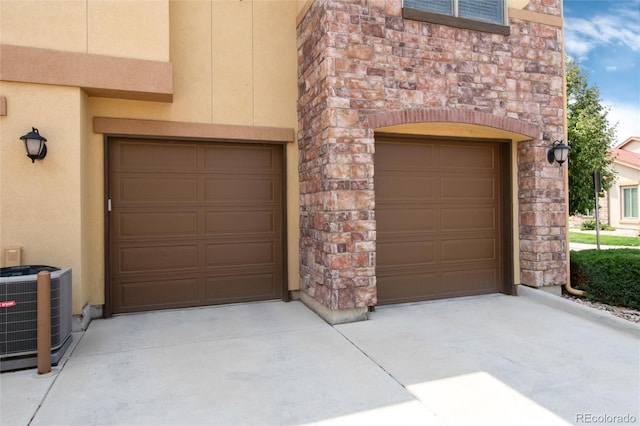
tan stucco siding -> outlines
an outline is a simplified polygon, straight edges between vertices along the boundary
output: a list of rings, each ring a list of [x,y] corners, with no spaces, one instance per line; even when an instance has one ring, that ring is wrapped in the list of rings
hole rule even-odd
[[[293,127],[293,123],[297,124],[297,113],[295,105],[297,98],[297,52],[295,22],[297,10],[289,1],[279,2],[256,2],[254,8],[254,43],[253,47],[254,73],[254,125],[263,126],[269,125]]]
[[[169,60],[169,0],[127,0],[123,1],[103,0],[89,0],[87,7],[87,53],[151,60],[164,61]]]
[[[297,71],[295,22],[298,6],[295,2],[283,1],[257,1],[171,2],[171,60],[174,70],[175,94],[170,116],[162,119],[256,126],[295,127],[297,122],[296,103],[297,94],[296,79]]]
[[[253,120],[253,106],[252,97],[254,84],[253,77],[253,27],[252,23],[253,7],[252,2],[213,2],[211,34],[213,73],[213,120],[220,122],[249,125]],[[229,19],[220,19],[224,17],[229,17]]]
[[[61,50],[73,52],[87,52],[87,2],[74,0],[59,1],[41,0],[26,1],[16,0],[1,0],[0,5],[0,39],[3,44]]]
[[[190,2],[172,1],[170,5],[170,60],[174,67],[174,82],[175,94],[172,106],[172,119],[179,121],[212,122],[212,94],[213,86],[211,33],[212,5],[207,1]]]
[[[103,0],[1,0],[0,5],[0,26],[2,33],[2,43],[7,44],[104,55],[161,61],[167,61],[169,57],[169,23],[168,0],[125,0],[121,1]]]
[[[85,139],[83,132],[83,92],[77,88],[1,82],[0,90],[11,101],[8,115],[2,118],[0,129],[2,143],[2,156],[0,162],[0,203],[2,211],[0,230],[2,247],[18,246],[23,248],[22,257],[23,264],[45,264],[73,268],[74,311],[79,311],[85,298],[85,289],[81,284],[85,271],[82,256],[82,228],[81,175],[82,155],[81,140]],[[48,153],[44,160],[33,163],[27,158],[20,136],[30,131],[32,126],[39,128],[41,135],[48,139]]]

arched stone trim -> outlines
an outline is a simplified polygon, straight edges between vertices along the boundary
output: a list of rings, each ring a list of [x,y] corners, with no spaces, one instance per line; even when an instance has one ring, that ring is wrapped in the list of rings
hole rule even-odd
[[[540,130],[540,126],[511,118],[501,117],[487,113],[470,110],[453,109],[445,108],[424,108],[422,109],[410,109],[390,111],[370,114],[366,118],[366,126],[373,129],[401,124],[429,122],[456,122],[490,127],[508,131],[525,135],[533,139],[541,139]]]

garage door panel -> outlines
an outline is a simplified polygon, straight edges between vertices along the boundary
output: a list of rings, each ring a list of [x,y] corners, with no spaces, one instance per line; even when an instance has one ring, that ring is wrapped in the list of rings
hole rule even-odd
[[[442,200],[492,200],[496,198],[497,194],[497,183],[494,178],[454,177],[442,177],[440,181],[440,192]]]
[[[120,283],[120,295],[121,305],[129,311],[141,310],[146,307],[169,307],[176,305],[195,304],[200,298],[200,286],[197,278],[193,277],[189,278],[176,278],[156,279],[152,281],[146,281],[124,282]]]
[[[163,271],[194,269],[198,267],[198,249],[197,245],[172,245],[166,246],[131,247],[124,247],[116,249],[118,254],[115,265],[118,272],[123,274],[147,271]]]
[[[167,202],[196,202],[198,198],[198,182],[196,178],[172,178],[162,177],[155,175],[151,175],[143,177],[122,177],[119,181],[119,193],[114,193],[112,197],[121,203],[134,202],[138,204],[148,202],[160,203]]]
[[[379,202],[393,202],[401,199],[405,202],[413,200],[431,200],[435,198],[435,184],[436,180],[432,177],[424,176],[418,176],[408,177],[405,175],[392,175],[387,177],[383,180],[376,184],[376,197]]]
[[[376,144],[375,150],[376,158],[384,158],[384,162],[380,162],[381,169],[376,164],[376,170],[395,170],[405,171],[409,169],[422,169],[434,166],[437,153],[437,147],[428,145],[412,144],[404,144],[398,141],[397,145],[402,145],[402,149],[395,149],[395,147],[388,145]]]
[[[468,231],[483,230],[496,231],[496,221],[497,213],[495,208],[481,208],[475,207],[471,209],[468,207],[464,208],[444,208],[440,210],[441,229],[444,231]]]
[[[385,243],[379,243],[376,245],[377,251],[376,257],[379,262],[386,266],[433,263],[435,260],[435,246],[434,242],[422,241],[417,242],[407,242]]]
[[[221,244],[209,244],[206,248],[206,267],[212,267],[234,265],[263,265],[265,264],[274,265],[277,257],[278,244],[272,241],[260,241],[256,242],[235,243]]]
[[[376,220],[378,225],[378,229],[384,229],[384,232],[390,233],[397,232],[418,232],[431,231],[435,229],[435,223],[434,219],[436,212],[432,209],[404,208],[406,209],[382,209],[376,211]]]
[[[496,247],[494,238],[467,238],[458,240],[448,240],[442,242],[442,256],[441,258],[443,263],[464,261],[487,260],[493,260],[497,258]]]
[[[387,302],[385,303],[399,303],[416,300],[416,299],[425,300],[432,299],[438,297],[438,291],[429,283],[438,282],[437,276],[434,272],[430,274],[402,275],[396,275],[392,277],[378,277],[377,281],[378,287],[378,298]]]
[[[270,170],[279,174],[280,170],[280,164],[271,147],[257,148],[253,146],[232,145],[226,146],[219,145],[215,146],[206,147],[204,156],[206,169],[218,172],[231,169],[235,171],[256,172],[262,172]]]
[[[277,232],[277,227],[274,212],[271,210],[255,211],[239,211],[207,211],[205,222],[205,234],[246,233],[273,233]]]
[[[198,212],[194,211],[167,211],[165,212],[124,212],[120,215],[114,231],[117,236],[122,239],[144,237],[144,239],[173,236],[180,236],[184,237],[197,235],[198,229]]]
[[[479,270],[475,269],[470,271],[444,271],[429,273],[413,273],[395,274],[391,276],[378,276],[378,297],[388,303],[399,303],[418,300],[429,300],[441,298],[493,293],[497,292],[496,283],[498,273],[497,269],[485,269]]]
[[[491,170],[495,168],[495,151],[493,148],[484,146],[475,146],[467,144],[460,146],[440,146],[440,164],[442,168],[462,168],[468,171],[475,170]]]
[[[278,201],[277,194],[280,181],[273,178],[265,178],[245,176],[234,178],[222,176],[220,177],[210,178],[206,180],[205,195],[205,201],[225,202],[229,201],[234,202],[242,201],[247,202],[255,202],[257,201],[268,202]]]
[[[442,277],[443,287],[452,295],[464,294],[465,295],[490,293],[497,292],[496,283],[498,279],[498,271],[494,268],[480,269],[465,270],[447,271],[443,272]]]
[[[159,171],[163,172],[180,171],[187,171],[194,170],[197,166],[197,146],[194,144],[187,144],[183,143],[177,144],[166,143],[158,144],[146,142],[130,143],[117,147],[115,153],[118,155],[112,155],[110,167],[115,171],[121,168],[126,169],[134,169],[140,171]],[[151,156],[154,161],[148,161]]]
[[[279,279],[280,278],[268,273],[234,276],[223,276],[206,279],[205,296],[207,300],[223,299],[227,302],[237,301],[246,299],[248,294],[251,294],[254,299],[264,299],[273,298],[273,289]]]

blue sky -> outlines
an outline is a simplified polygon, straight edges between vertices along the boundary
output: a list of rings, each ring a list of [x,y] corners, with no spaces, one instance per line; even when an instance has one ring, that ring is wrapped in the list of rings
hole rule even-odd
[[[640,0],[564,0],[565,38],[566,55],[578,60],[588,76],[589,86],[598,86],[602,103],[611,107],[608,117],[611,124],[618,122],[617,131],[617,143],[621,142],[632,136],[640,136]]]

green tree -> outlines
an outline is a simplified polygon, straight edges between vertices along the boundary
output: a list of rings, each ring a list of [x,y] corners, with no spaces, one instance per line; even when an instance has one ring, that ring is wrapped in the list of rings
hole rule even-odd
[[[571,149],[568,163],[569,183],[569,211],[570,215],[579,214],[586,214],[595,207],[595,196],[592,176],[593,172],[601,172],[601,195],[610,188],[615,178],[610,166],[613,162],[609,149],[614,143],[616,132],[616,125],[610,125],[607,116],[610,109],[601,104],[599,89],[595,86],[589,87],[586,75],[578,62],[572,59],[567,59],[566,65],[567,105],[567,121],[568,141]]]

